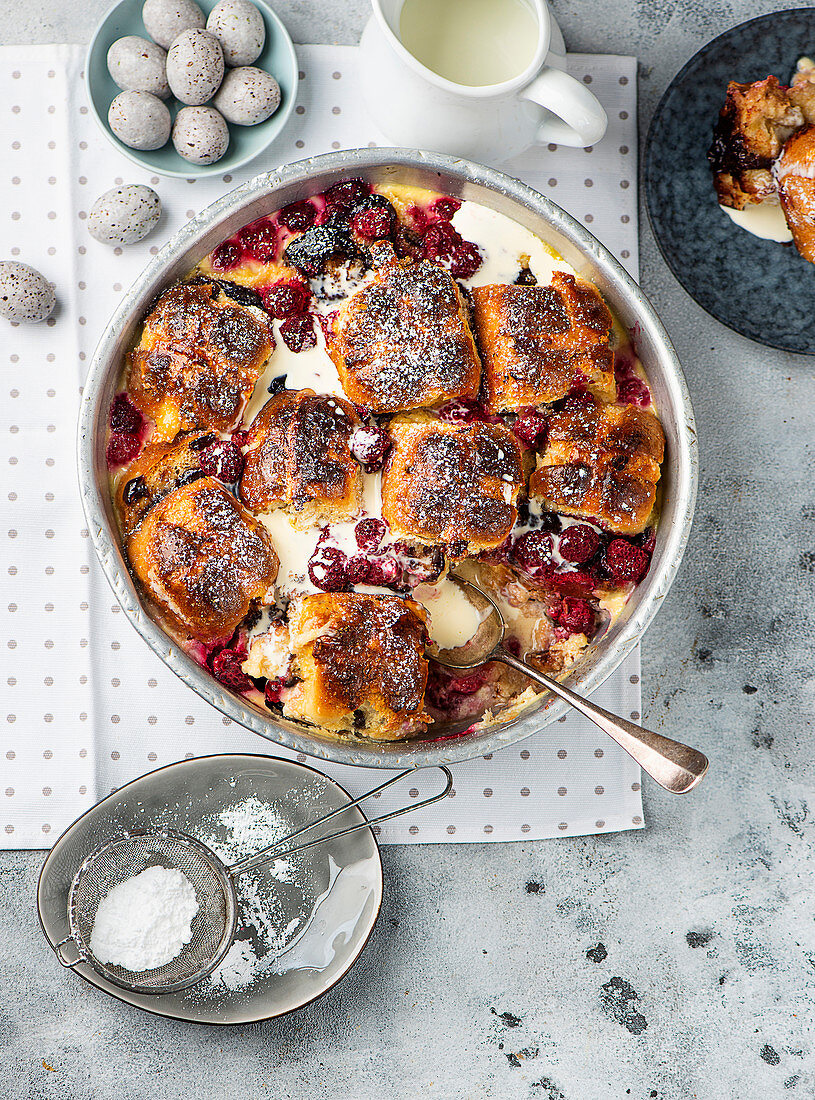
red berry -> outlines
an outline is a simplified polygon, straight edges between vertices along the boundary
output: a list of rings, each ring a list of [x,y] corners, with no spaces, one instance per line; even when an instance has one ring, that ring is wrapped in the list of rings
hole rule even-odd
[[[632,377],[618,381],[617,390],[618,399],[621,403],[633,405],[643,408],[649,407],[651,403],[651,395],[648,386],[638,378]]]
[[[318,545],[308,564],[308,571],[310,579],[315,586],[325,591],[338,591],[347,587],[347,571],[348,558],[342,551],[334,547]]]
[[[533,575],[551,565],[552,559],[553,541],[549,534],[538,530],[534,530],[525,533],[516,540],[512,549],[511,556],[513,563],[524,571]]]
[[[464,399],[455,399],[438,409],[438,415],[440,419],[453,423],[470,423],[474,421],[479,421],[491,423],[501,423],[500,417],[487,413],[483,406],[478,402]]]
[[[264,263],[274,260],[277,254],[278,246],[277,232],[275,226],[269,221],[264,219],[240,230],[238,236],[245,249],[255,259]]]
[[[483,259],[480,251],[476,245],[470,242],[464,241],[453,250],[450,259],[450,271],[453,276],[460,279],[467,279],[473,276],[481,266]]]
[[[365,582],[368,578],[371,572],[371,564],[363,555],[355,555],[349,559],[346,568],[346,576],[349,584],[360,584]]]
[[[226,241],[217,247],[211,254],[211,265],[216,270],[227,270],[234,267],[240,262],[242,254],[240,246],[236,243],[231,241]]]
[[[450,221],[461,205],[460,201],[454,198],[448,196],[436,200],[433,205],[433,210],[439,219],[446,221]]]
[[[134,434],[113,432],[110,436],[106,451],[106,457],[109,468],[127,464],[137,456],[141,449],[141,443],[139,437]]]
[[[248,444],[249,434],[247,430],[238,429],[232,433],[231,439],[235,446],[239,448],[243,448]]]
[[[513,426],[513,431],[518,438],[529,447],[543,446],[547,425],[547,418],[536,409],[529,407],[520,412]]]
[[[288,317],[280,326],[280,334],[289,349],[296,353],[315,347],[317,343],[317,337],[314,328],[313,318],[308,312]]]
[[[554,620],[561,626],[567,629],[573,634],[582,633],[589,635],[593,632],[595,620],[594,612],[590,604],[584,599],[566,596],[561,601],[553,616]]]
[[[374,208],[369,210],[359,211],[353,216],[352,225],[355,232],[365,240],[378,240],[389,236],[392,226],[392,214],[386,209]]]
[[[238,481],[242,473],[244,461],[240,449],[234,442],[230,441],[218,441],[212,444],[201,452],[199,458],[200,467],[205,474],[230,484]]]
[[[247,691],[253,687],[251,679],[241,668],[241,664],[244,657],[235,650],[224,649],[215,655],[212,662],[213,674],[220,683],[234,691],[240,693]]]
[[[323,193],[327,212],[347,213],[359,205],[371,192],[370,186],[360,179],[352,179],[332,186]]]
[[[302,232],[314,225],[317,217],[317,210],[311,202],[303,201],[290,204],[280,210],[277,221],[286,228],[294,232]]]
[[[591,595],[597,583],[597,578],[593,572],[588,570],[567,570],[561,571],[551,570],[546,578],[548,588],[567,596],[581,597]]]
[[[276,677],[268,680],[265,687],[264,698],[267,706],[280,703],[282,696],[282,689],[286,686],[284,680],[280,677]]]
[[[306,313],[311,297],[310,291],[305,284],[299,282],[277,283],[261,292],[261,298],[268,313],[275,318],[282,319],[295,315]]]
[[[582,564],[590,560],[598,550],[600,543],[600,538],[597,532],[587,524],[575,524],[565,529],[560,536],[558,544],[559,553],[564,560],[576,564]]]
[[[402,569],[398,562],[391,558],[381,558],[370,562],[370,572],[368,578],[368,583],[391,587],[398,585],[402,577]]]
[[[407,216],[411,219],[413,227],[416,231],[420,232],[424,230],[428,223],[427,213],[419,207],[414,205],[407,209]]]
[[[386,534],[387,526],[384,520],[373,518],[366,518],[358,522],[355,527],[355,539],[360,550],[370,553],[375,553],[379,548]]]
[[[111,405],[109,422],[112,432],[138,435],[143,430],[144,422],[141,412],[131,403],[127,393],[120,393],[115,396]]]
[[[637,583],[647,572],[650,562],[650,556],[645,550],[622,538],[612,539],[606,549],[605,558],[606,567],[614,582],[618,584]]]
[[[350,450],[352,454],[367,472],[374,472],[382,468],[385,458],[390,446],[390,439],[384,431],[374,426],[362,425],[354,430],[349,441]]]
[[[424,253],[426,258],[434,261],[445,260],[450,257],[458,245],[462,243],[460,235],[449,223],[435,223],[428,228],[424,236],[423,243]]]

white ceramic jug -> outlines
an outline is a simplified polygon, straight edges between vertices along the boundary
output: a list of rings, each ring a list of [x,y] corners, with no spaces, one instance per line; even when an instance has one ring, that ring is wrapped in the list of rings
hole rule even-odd
[[[373,12],[360,41],[361,81],[366,104],[377,126],[394,144],[443,152],[489,163],[500,163],[536,143],[585,147],[597,143],[605,133],[608,118],[598,100],[585,86],[565,72],[565,46],[545,0],[526,0],[537,20],[538,38],[534,56],[523,72],[499,84],[472,86],[453,83],[423,65],[404,47],[399,35],[401,10],[405,0],[372,0]]]

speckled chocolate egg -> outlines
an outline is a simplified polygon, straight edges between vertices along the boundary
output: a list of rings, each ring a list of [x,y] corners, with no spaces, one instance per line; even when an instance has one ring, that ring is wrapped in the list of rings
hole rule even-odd
[[[197,106],[208,102],[218,90],[224,75],[224,59],[220,43],[216,37],[202,29],[192,29],[183,32],[174,40],[167,55],[166,73],[170,88],[175,96],[184,104]]]
[[[155,150],[165,145],[169,139],[172,125],[170,113],[167,107],[161,100],[147,92],[127,91],[119,94],[111,103],[108,114],[108,122],[113,133],[125,144],[132,148],[140,150]]]
[[[225,118],[213,107],[195,106],[182,108],[176,117],[172,133],[173,143],[177,152],[185,159],[197,165],[208,165],[220,160],[226,152],[229,142],[229,133]]]
[[[10,321],[27,323],[43,321],[50,316],[54,309],[56,301],[53,287],[39,271],[25,264],[14,261],[0,261],[0,316]]]
[[[142,18],[146,31],[155,42],[166,50],[181,32],[191,29],[201,29],[205,27],[206,19],[200,7],[192,0],[145,0],[142,10]]]
[[[228,71],[220,88],[212,103],[229,122],[246,126],[256,125],[269,117],[279,106],[281,97],[279,85],[271,75],[255,67],[243,66]]]
[[[123,91],[145,91],[163,99],[168,98],[170,94],[166,71],[166,52],[155,43],[137,36],[126,36],[115,41],[107,52],[107,64],[111,77]]]
[[[155,191],[145,185],[127,185],[109,190],[95,201],[88,218],[88,228],[90,235],[103,244],[118,245],[135,243],[148,235],[158,222],[161,212],[161,202]]]
[[[208,31],[217,37],[221,43],[226,64],[233,67],[249,65],[258,58],[264,47],[266,31],[262,13],[248,0],[220,0],[208,17],[206,25]]]

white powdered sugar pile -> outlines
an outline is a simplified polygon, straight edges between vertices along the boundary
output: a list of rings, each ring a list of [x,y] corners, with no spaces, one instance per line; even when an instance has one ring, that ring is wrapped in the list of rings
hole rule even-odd
[[[100,962],[118,965],[132,971],[152,970],[171,962],[190,941],[192,933],[191,924],[199,908],[193,884],[180,870],[152,866],[112,887],[100,903],[94,920],[90,941],[91,950]]]

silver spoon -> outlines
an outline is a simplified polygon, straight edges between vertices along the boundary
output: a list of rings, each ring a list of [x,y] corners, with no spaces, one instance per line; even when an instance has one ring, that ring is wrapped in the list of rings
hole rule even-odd
[[[499,661],[525,675],[568,703],[616,741],[663,788],[677,794],[685,793],[697,785],[708,769],[708,759],[698,750],[646,729],[635,723],[619,717],[580,696],[510,653],[503,647],[506,625],[499,607],[482,588],[452,573],[449,579],[460,585],[479,610],[488,612],[472,642],[453,649],[440,649],[434,645],[429,648],[428,656],[445,667],[460,670],[472,669],[490,661]]]

